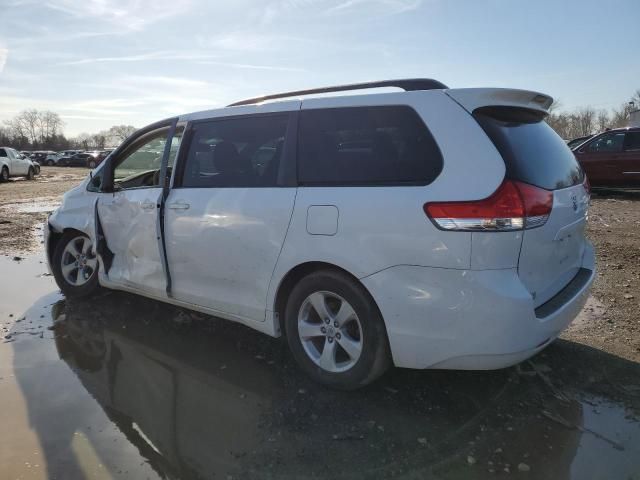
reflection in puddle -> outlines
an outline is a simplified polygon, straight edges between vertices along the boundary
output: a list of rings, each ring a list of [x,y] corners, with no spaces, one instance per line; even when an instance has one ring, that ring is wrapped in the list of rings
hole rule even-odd
[[[568,342],[559,342],[534,360],[536,366],[492,372],[462,372],[394,370],[373,386],[353,393],[330,391],[308,381],[294,366],[283,344],[244,327],[126,294],[107,292],[89,301],[66,301],[56,292],[41,297],[9,328],[16,333],[27,327],[43,335],[17,335],[14,342],[0,346],[0,397],[7,402],[0,409],[0,424],[11,426],[12,435],[0,437],[0,464],[8,478],[24,476],[37,451],[41,478],[267,478],[487,478],[514,473],[540,479],[637,478],[640,471],[640,428],[637,419],[638,397],[630,393],[640,374],[638,365]],[[38,277],[37,261],[28,259],[10,270],[23,284],[29,279],[54,290],[50,279]],[[0,312],[5,322],[7,309],[2,306]],[[35,435],[37,447],[28,442]]]

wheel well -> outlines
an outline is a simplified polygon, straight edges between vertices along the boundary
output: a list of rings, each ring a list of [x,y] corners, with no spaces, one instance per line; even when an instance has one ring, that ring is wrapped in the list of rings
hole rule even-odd
[[[53,230],[50,230],[50,234],[48,244],[48,249],[47,253],[50,263],[53,258],[53,254],[58,243],[64,234],[68,232],[72,231],[80,233],[84,235],[84,233],[79,230],[72,228],[66,228],[61,232],[57,232]]]
[[[284,314],[287,300],[291,291],[300,279],[311,273],[322,270],[331,270],[343,273],[350,277],[353,281],[359,284],[367,293],[371,298],[373,302],[377,307],[375,300],[366,287],[362,284],[358,278],[348,271],[342,268],[330,263],[316,261],[312,262],[308,262],[298,265],[289,271],[280,283],[276,295],[274,310],[277,315],[279,328],[282,335],[285,335],[284,320]]]

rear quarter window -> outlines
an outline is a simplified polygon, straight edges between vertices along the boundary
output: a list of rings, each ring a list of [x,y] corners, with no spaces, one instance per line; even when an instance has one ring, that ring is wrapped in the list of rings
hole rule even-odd
[[[583,172],[572,151],[554,130],[544,121],[543,116],[530,110],[506,107],[489,107],[476,110],[473,115],[495,146],[505,161],[508,178],[551,190],[566,188],[581,183],[584,177]]]
[[[431,133],[416,112],[408,106],[377,106],[303,110],[300,115],[298,146],[298,180],[301,185],[318,186],[323,185],[350,186],[426,185],[430,183],[441,173],[443,161],[442,155]]]

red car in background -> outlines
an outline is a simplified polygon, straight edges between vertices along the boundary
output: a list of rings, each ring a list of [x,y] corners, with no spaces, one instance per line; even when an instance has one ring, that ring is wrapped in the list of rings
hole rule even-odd
[[[631,128],[613,129],[597,135],[573,150],[574,154],[584,170],[592,187],[631,188],[640,188],[640,128]]]

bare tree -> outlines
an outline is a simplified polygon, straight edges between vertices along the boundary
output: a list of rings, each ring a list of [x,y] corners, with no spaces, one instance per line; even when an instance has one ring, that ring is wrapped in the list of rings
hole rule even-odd
[[[42,111],[38,113],[40,141],[43,145],[58,134],[61,130],[64,124],[64,123],[57,113],[50,111]]]
[[[595,128],[595,121],[596,114],[595,110],[591,107],[583,107],[575,112],[575,117],[578,136],[585,136],[594,133]]]
[[[105,134],[107,132],[99,132],[99,133],[91,135],[91,140],[94,147],[98,149],[104,149],[106,144],[107,138]]]
[[[117,143],[121,143],[123,141],[136,131],[136,128],[130,125],[117,125],[111,127],[108,131],[109,136],[113,138]]]
[[[598,132],[600,132],[604,131],[609,127],[610,121],[609,115],[607,111],[603,109],[602,109],[598,111],[596,121],[597,128]]]

